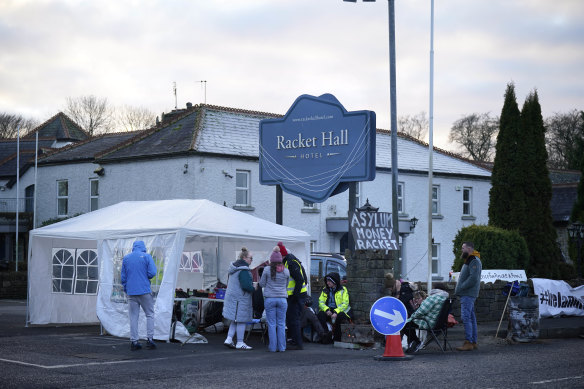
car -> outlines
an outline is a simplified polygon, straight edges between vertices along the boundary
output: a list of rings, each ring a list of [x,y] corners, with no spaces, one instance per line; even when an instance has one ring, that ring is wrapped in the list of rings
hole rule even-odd
[[[324,284],[324,277],[331,272],[337,272],[340,276],[342,285],[347,284],[346,259],[340,254],[329,253],[313,252],[311,255],[311,269],[310,267],[311,283],[314,286],[320,286],[321,289]]]

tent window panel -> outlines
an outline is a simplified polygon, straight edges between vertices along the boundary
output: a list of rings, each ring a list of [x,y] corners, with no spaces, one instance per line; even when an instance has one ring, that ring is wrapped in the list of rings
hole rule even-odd
[[[87,294],[97,294],[98,281],[88,281],[87,286]]]
[[[98,266],[97,255],[94,250],[77,250],[76,271],[75,294],[94,294],[95,292],[90,292],[88,288],[89,281],[93,281],[97,282],[98,278]]]
[[[70,250],[64,249],[56,249],[52,257],[53,292],[58,293],[72,293],[72,285],[75,272],[73,258],[73,254]]]

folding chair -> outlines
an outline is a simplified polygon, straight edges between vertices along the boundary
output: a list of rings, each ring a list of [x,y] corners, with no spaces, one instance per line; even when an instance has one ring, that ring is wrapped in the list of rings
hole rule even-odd
[[[261,339],[262,343],[266,344],[267,336],[267,324],[265,320],[263,319],[252,319],[252,321],[247,323],[247,327],[246,329],[247,333],[244,338],[246,343],[253,330],[258,330],[257,326],[259,325],[259,331],[261,334]]]
[[[428,335],[425,341],[424,349],[431,341],[435,341],[437,345],[438,345],[442,352],[446,352],[447,344],[451,351],[452,347],[449,342],[447,337],[448,325],[448,316],[450,312],[453,302],[453,298],[448,297],[444,302],[437,319],[434,327],[430,329],[426,329]],[[444,342],[444,346],[441,345],[438,339],[442,335]],[[424,318],[419,319],[426,322],[426,327],[429,327],[429,323]]]

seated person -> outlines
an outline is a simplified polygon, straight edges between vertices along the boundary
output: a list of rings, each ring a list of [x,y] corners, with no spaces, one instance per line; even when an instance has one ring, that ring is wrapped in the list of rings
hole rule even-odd
[[[434,327],[439,314],[444,302],[449,296],[446,286],[441,283],[437,283],[431,291],[428,297],[422,302],[417,310],[413,312],[406,322],[406,324],[401,331],[402,337],[405,333],[407,337],[407,342],[409,346],[405,353],[415,353],[424,347],[424,345],[417,336],[416,331],[418,329],[430,329]]]
[[[300,325],[302,329],[306,327],[310,327],[312,334],[312,339],[308,339],[313,342],[325,341],[327,339],[326,334],[323,328],[312,307],[313,303],[312,297],[308,296],[305,301],[302,314],[300,320]]]
[[[317,316],[323,328],[328,328],[327,321],[331,322],[333,329],[333,340],[337,341],[341,341],[341,323],[352,320],[352,311],[349,305],[349,294],[347,288],[340,284],[340,274],[333,272],[326,275],[325,280],[325,285],[319,298],[319,312]]]
[[[414,302],[414,292],[410,286],[409,282],[400,280],[395,280],[392,273],[387,273],[385,276],[385,287],[390,296],[394,297],[400,300],[405,306],[407,311],[408,317],[414,312],[417,307]]]

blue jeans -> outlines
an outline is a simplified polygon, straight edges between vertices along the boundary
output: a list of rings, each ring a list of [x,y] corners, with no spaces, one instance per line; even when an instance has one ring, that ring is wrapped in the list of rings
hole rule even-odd
[[[468,296],[461,296],[461,317],[464,325],[465,335],[465,339],[472,343],[477,343],[477,325],[475,313],[474,308],[475,298]]]
[[[285,351],[286,347],[286,322],[287,300],[286,298],[265,297],[264,305],[266,313],[266,318],[268,326],[269,343],[268,348],[270,352]]]

